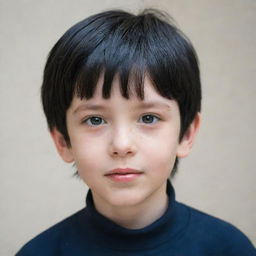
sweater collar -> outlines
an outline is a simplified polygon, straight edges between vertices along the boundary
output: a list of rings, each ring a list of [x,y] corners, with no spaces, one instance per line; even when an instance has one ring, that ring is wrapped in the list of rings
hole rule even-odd
[[[97,243],[107,247],[119,250],[125,250],[127,251],[144,249],[149,248],[153,248],[163,243],[168,241],[171,237],[175,236],[183,227],[179,223],[182,218],[184,224],[186,222],[184,218],[184,213],[178,212],[178,208],[175,199],[175,192],[173,187],[170,181],[168,179],[167,186],[167,193],[169,200],[168,206],[166,212],[157,220],[151,224],[143,228],[139,229],[129,229],[122,227],[108,219],[102,215],[95,209],[91,190],[89,190],[87,195],[86,202],[87,206],[86,209],[89,219],[90,230],[93,232],[90,235],[93,240],[97,241]]]

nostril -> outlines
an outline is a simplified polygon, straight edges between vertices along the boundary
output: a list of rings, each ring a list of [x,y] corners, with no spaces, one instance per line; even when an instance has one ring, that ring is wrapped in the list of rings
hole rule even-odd
[[[128,151],[123,150],[119,150],[119,152],[117,149],[116,151],[112,151],[112,155],[115,156],[124,157],[129,155],[133,155],[134,153],[134,151],[132,150],[126,150]]]

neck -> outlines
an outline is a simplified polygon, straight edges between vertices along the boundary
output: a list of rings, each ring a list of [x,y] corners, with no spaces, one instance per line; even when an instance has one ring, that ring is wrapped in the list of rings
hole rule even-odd
[[[92,191],[94,202],[95,207],[98,212],[107,218],[111,220],[117,224],[128,229],[138,229],[143,228],[151,224],[162,216],[165,212],[167,208],[168,204],[168,197],[166,193],[166,184],[161,187],[157,192],[151,195],[141,202],[139,204],[126,206],[116,206],[110,205],[103,200],[96,194]]]

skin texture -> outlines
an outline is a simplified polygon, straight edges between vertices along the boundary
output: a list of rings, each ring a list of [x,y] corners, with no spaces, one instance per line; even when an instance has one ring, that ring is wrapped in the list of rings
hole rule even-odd
[[[170,175],[176,157],[184,157],[188,155],[200,124],[200,114],[197,115],[181,141],[179,143],[180,121],[180,113],[176,101],[162,97],[155,91],[149,79],[145,79],[144,89],[145,97],[143,101],[134,96],[127,100],[121,96],[117,77],[113,82],[110,99],[102,99],[102,79],[99,80],[94,97],[88,100],[84,100],[74,97],[70,107],[67,112],[67,126],[71,146],[67,145],[62,135],[57,129],[53,129],[51,134],[60,155],[65,162],[75,162],[80,176],[92,191],[95,207],[103,215],[124,227],[132,229],[142,228],[150,224],[163,215],[166,209],[168,201],[166,193],[166,182]],[[117,168],[131,168],[142,172],[137,178],[128,182],[116,182],[106,177],[106,173]],[[147,106],[148,102],[155,102],[155,106]],[[95,108],[95,104],[102,108]]]

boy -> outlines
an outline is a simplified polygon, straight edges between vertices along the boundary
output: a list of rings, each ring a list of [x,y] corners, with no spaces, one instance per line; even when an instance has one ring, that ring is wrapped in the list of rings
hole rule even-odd
[[[147,10],[136,16],[126,12],[117,10],[99,13],[80,22],[69,29],[56,44],[51,51],[46,64],[42,89],[42,101],[50,132],[59,153],[64,161],[75,163],[79,175],[90,189],[87,195],[85,208],[47,230],[25,245],[17,254],[18,256],[41,255],[67,255],[71,256],[90,255],[147,255],[200,256],[204,255],[247,256],[256,255],[254,247],[246,237],[232,225],[175,201],[174,190],[168,178],[174,175],[177,169],[178,159],[188,155],[200,125],[201,91],[199,70],[196,54],[189,40],[159,11]]]

